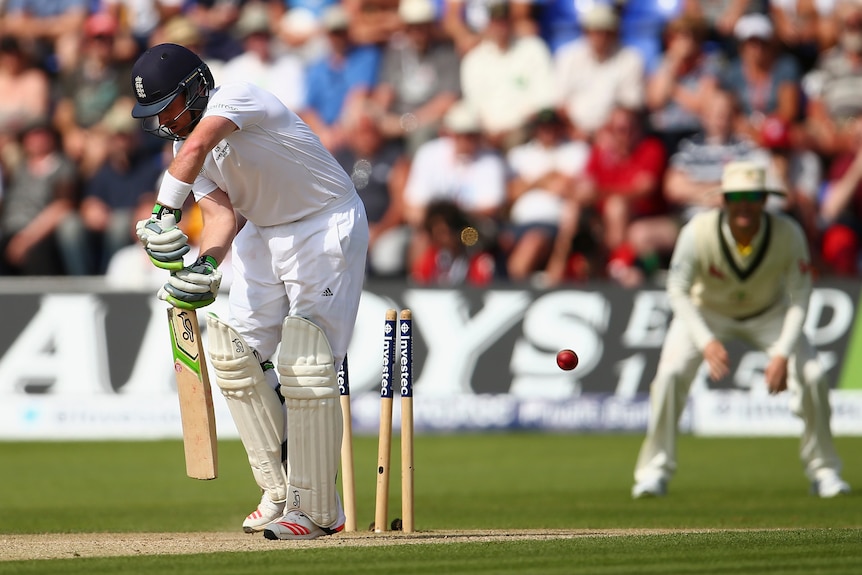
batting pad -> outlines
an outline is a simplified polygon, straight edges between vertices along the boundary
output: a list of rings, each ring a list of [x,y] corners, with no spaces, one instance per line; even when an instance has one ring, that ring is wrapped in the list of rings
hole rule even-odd
[[[223,394],[244,446],[256,482],[274,503],[286,500],[287,481],[282,458],[282,436],[284,432],[284,411],[276,391],[268,384],[258,359],[239,333],[213,314],[208,314],[207,319],[210,358],[214,367],[216,382]]]
[[[284,320],[282,338],[277,364],[281,385],[281,392],[286,401],[288,426],[288,498],[286,510],[299,509],[309,516],[314,523],[323,528],[334,527],[338,519],[336,479],[338,473],[343,423],[333,355],[328,340],[320,328],[310,321],[290,315]]]

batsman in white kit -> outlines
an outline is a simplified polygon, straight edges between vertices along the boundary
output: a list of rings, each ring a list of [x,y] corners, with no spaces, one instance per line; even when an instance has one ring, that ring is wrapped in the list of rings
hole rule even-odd
[[[728,355],[723,343],[731,339],[742,340],[769,355],[765,375],[768,392],[775,394],[787,391],[792,411],[804,421],[799,454],[814,493],[826,499],[850,492],[850,486],[840,477],[841,463],[835,450],[830,425],[829,388],[815,350],[803,331],[812,284],[808,246],[801,228],[792,218],[764,211],[768,193],[764,168],[752,162],[731,162],[725,167],[722,181],[723,207],[697,215],[681,230],[671,261],[666,290],[673,315],[650,391],[650,417],[646,436],[637,459],[633,498],[663,496],[676,467],[676,439],[678,424],[695,374],[704,360],[713,381],[729,374]]]
[[[363,205],[349,177],[303,121],[272,94],[249,83],[233,83],[215,87],[210,69],[191,51],[176,44],[160,44],[143,53],[132,68],[132,85],[138,101],[131,115],[142,120],[144,130],[174,141],[174,157],[162,180],[152,217],[138,223],[138,235],[154,264],[172,271],[159,296],[178,308],[195,309],[214,302],[222,275],[217,267],[231,249],[234,279],[229,296],[231,322],[207,314],[208,348],[215,376],[243,442],[255,481],[263,493],[258,506],[243,522],[245,532],[261,532],[269,539],[310,539],[342,530],[345,518],[336,486],[342,434],[342,418],[336,374],[351,339],[364,279],[369,230]],[[188,251],[187,238],[175,225],[190,192],[204,215],[199,258],[191,266],[183,267],[182,256]]]

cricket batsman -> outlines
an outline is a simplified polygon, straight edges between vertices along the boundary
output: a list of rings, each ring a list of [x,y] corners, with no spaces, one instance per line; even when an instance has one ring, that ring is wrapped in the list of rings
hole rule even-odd
[[[208,315],[208,348],[218,386],[222,390],[246,451],[254,478],[262,493],[258,507],[241,524],[246,533],[262,532],[267,539],[310,539],[340,531],[346,521],[336,486],[342,431],[342,420],[336,374],[351,339],[364,279],[369,232],[364,207],[350,179],[308,126],[273,94],[246,82],[215,87],[210,69],[195,53],[180,45],[160,44],[145,51],[134,65],[131,79],[137,102],[131,115],[142,120],[143,130],[174,141],[174,157],[162,179],[152,217],[138,223],[138,236],[154,264],[172,271],[159,296],[179,308],[194,309],[208,305],[217,297],[221,274],[218,267],[231,249],[234,279],[229,296],[231,322]],[[199,260],[183,268],[182,257],[189,249],[186,236],[174,225],[190,192],[201,209],[203,220]]]
[[[636,498],[664,496],[676,466],[676,430],[693,378],[704,360],[714,381],[729,374],[728,354],[723,343],[731,339],[740,339],[769,354],[764,378],[770,394],[788,392],[792,411],[805,422],[799,452],[814,493],[826,499],[850,492],[850,486],[840,477],[841,463],[834,447],[830,424],[829,387],[814,349],[802,330],[812,287],[810,259],[806,239],[799,225],[788,217],[764,211],[767,196],[765,168],[750,162],[730,162],[724,169],[722,180],[723,206],[696,216],[681,230],[671,262],[666,288],[673,315],[650,392],[650,418],[646,436],[637,459],[632,497]]]

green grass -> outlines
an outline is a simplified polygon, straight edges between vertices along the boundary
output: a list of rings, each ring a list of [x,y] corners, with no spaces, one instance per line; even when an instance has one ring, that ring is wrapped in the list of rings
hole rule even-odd
[[[271,552],[14,562],[0,562],[0,573],[205,573],[211,575],[265,572],[277,565],[296,573],[368,573],[391,569],[403,573],[859,573],[862,565],[862,496],[823,501],[810,495],[798,458],[797,438],[728,439],[681,437],[678,472],[666,499],[632,501],[629,494],[633,465],[641,439],[638,435],[484,434],[416,437],[416,527],[419,531],[561,529],[675,528],[764,529],[756,532],[718,532],[556,540],[279,550]],[[255,506],[258,495],[239,442],[220,443],[220,479],[202,483],[184,477],[181,443],[164,442],[52,443],[0,443],[0,534],[118,532],[236,531],[243,517]],[[355,439],[359,527],[364,529],[373,518],[377,439],[359,436]],[[840,438],[835,441],[845,461],[845,480],[862,489],[862,438]],[[393,447],[390,516],[400,514],[399,452],[397,438]]]

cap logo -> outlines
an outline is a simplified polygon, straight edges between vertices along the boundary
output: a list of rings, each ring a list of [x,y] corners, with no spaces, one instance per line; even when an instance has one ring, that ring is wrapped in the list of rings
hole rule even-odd
[[[140,75],[135,78],[135,88],[138,99],[146,99],[147,97],[143,84],[143,79]]]

